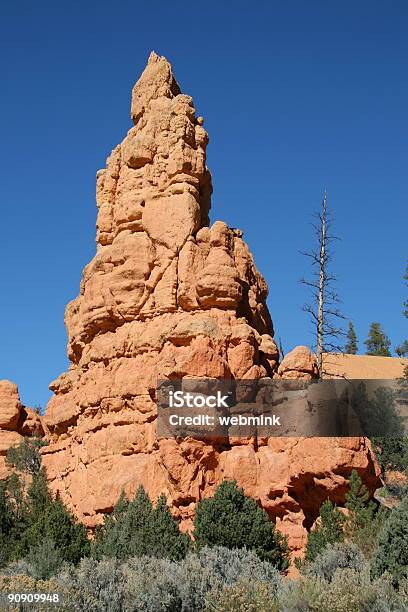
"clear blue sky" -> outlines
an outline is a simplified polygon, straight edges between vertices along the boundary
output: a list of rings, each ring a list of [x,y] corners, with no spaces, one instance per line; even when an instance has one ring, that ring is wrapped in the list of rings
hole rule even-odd
[[[335,262],[344,312],[354,320],[362,351],[370,321],[379,320],[395,345],[408,336],[401,310],[407,292],[402,279],[407,255],[408,117],[408,1],[348,0],[341,2],[323,0],[209,1],[198,3],[162,0],[154,2],[52,1],[3,0],[0,7],[1,133],[1,222],[0,377],[17,381],[24,403],[45,405],[50,393],[47,385],[67,367],[63,314],[66,303],[77,295],[82,268],[95,254],[95,173],[129,128],[130,91],[152,49],[169,57],[183,91],[191,95],[210,135],[207,161],[213,175],[214,191],[211,218],[241,228],[270,287],[270,308],[277,332],[287,351],[296,344],[311,343],[310,327],[301,307],[307,296],[297,280],[308,272],[308,263],[298,252],[311,246],[310,214],[317,206],[326,186],[339,237]]]

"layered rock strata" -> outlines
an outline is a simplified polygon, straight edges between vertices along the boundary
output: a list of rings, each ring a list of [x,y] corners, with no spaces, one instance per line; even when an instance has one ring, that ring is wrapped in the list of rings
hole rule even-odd
[[[65,310],[70,368],[50,385],[54,393],[44,416],[50,444],[41,451],[51,485],[86,525],[93,529],[112,508],[123,489],[130,496],[142,483],[153,500],[164,491],[183,529],[190,529],[197,500],[210,495],[224,478],[233,478],[269,512],[296,551],[303,547],[307,530],[316,518],[321,502],[328,496],[342,504],[351,468],[357,468],[372,491],[376,487],[378,472],[369,444],[363,439],[231,439],[218,444],[192,439],[159,439],[156,435],[156,386],[159,379],[198,377],[258,379],[266,377],[311,378],[316,375],[316,362],[306,347],[298,347],[279,364],[279,354],[266,301],[268,289],[240,232],[219,221],[209,226],[211,179],[206,163],[207,136],[201,116],[197,118],[191,97],[182,94],[167,60],[152,53],[146,68],[132,92],[131,114],[134,125],[108,158],[106,168],[97,173],[97,253],[83,271],[79,295]]]

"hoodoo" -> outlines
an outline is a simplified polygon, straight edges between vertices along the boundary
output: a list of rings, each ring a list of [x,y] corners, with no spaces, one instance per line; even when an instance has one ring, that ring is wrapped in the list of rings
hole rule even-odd
[[[67,306],[65,319],[68,335],[69,370],[51,384],[54,394],[44,414],[50,444],[41,451],[52,490],[58,493],[83,523],[92,528],[102,521],[103,513],[111,510],[122,491],[132,496],[141,483],[153,500],[164,492],[183,529],[190,529],[197,501],[212,494],[222,479],[233,478],[265,508],[296,551],[304,546],[306,530],[316,518],[321,502],[328,497],[342,504],[351,469],[356,468],[372,491],[376,486],[378,473],[369,443],[363,438],[341,439],[230,439],[226,445],[191,439],[159,439],[156,435],[156,387],[158,379],[200,377],[259,379],[264,377],[311,378],[316,375],[316,363],[308,348],[298,347],[279,364],[279,353],[273,338],[274,332],[266,301],[268,289],[240,232],[219,221],[209,226],[211,178],[206,162],[207,133],[189,95],[182,94],[168,61],[152,52],[145,69],[132,91],[131,114],[134,125],[108,158],[106,168],[97,172],[97,253],[84,269],[78,297]]]

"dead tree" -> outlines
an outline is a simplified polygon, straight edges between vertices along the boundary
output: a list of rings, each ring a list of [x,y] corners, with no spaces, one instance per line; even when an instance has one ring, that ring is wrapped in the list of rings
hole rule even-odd
[[[335,322],[345,318],[337,306],[340,300],[334,288],[336,276],[330,272],[330,264],[332,260],[332,242],[339,239],[331,233],[332,218],[328,210],[327,195],[325,190],[320,211],[314,214],[315,221],[313,225],[316,243],[315,250],[300,253],[311,259],[313,272],[311,280],[303,278],[298,282],[306,285],[310,290],[313,299],[312,303],[306,303],[303,307],[303,311],[309,314],[313,326],[315,341],[315,348],[320,378],[323,373],[323,353],[343,352],[339,339],[345,335],[344,329]]]

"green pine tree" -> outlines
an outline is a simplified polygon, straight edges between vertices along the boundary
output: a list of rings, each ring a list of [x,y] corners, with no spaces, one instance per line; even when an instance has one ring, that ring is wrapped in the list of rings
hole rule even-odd
[[[75,563],[88,554],[90,545],[87,536],[85,527],[78,523],[59,498],[54,499],[48,488],[48,484],[45,470],[41,465],[41,455],[39,451],[44,444],[42,440],[34,438],[25,438],[19,445],[10,449],[7,454],[7,460],[9,464],[13,465],[20,471],[30,475],[31,481],[26,490],[20,477],[14,472],[4,485],[4,493],[13,518],[10,529],[12,534],[13,546],[9,556],[15,559],[20,559],[24,557],[37,558],[42,568],[54,566],[57,561]],[[48,553],[49,563],[44,562]],[[46,553],[53,547],[53,552]],[[48,571],[44,569],[39,573]]]
[[[213,497],[202,500],[197,506],[194,522],[194,538],[197,546],[223,546],[231,549],[244,547],[255,552],[261,559],[269,561],[280,570],[284,570],[288,565],[287,557],[288,552],[285,538],[278,532],[265,511],[251,498],[246,496],[235,481],[223,481],[217,489]]]
[[[361,478],[356,470],[352,470],[349,482],[349,490],[346,495],[346,501],[345,506],[349,512],[345,522],[344,530],[348,539],[352,540],[363,551],[366,556],[371,556],[376,544],[377,530],[381,517],[376,514],[376,506],[370,499],[369,491],[363,483]]]
[[[177,523],[168,509],[165,496],[160,497],[155,509],[144,489],[141,485],[133,500],[129,502],[123,492],[112,513],[106,516],[103,527],[98,530],[93,547],[93,556],[97,558],[110,557],[125,559],[134,556],[148,555],[162,558],[179,559],[185,556],[189,545],[189,539],[187,535],[181,533]]]
[[[306,550],[305,561],[308,562],[313,561],[327,545],[342,541],[344,538],[343,527],[345,519],[344,515],[338,509],[330,500],[326,500],[322,505],[319,513],[320,521],[312,531],[308,535]]]
[[[180,533],[178,525],[171,514],[167,502],[166,497],[163,493],[159,498],[156,506],[152,514],[151,520],[150,543],[151,556],[162,558],[169,558],[174,560],[178,560],[184,558],[190,546],[191,541],[188,535]]]
[[[12,553],[14,546],[13,536],[14,526],[14,516],[13,511],[8,499],[6,486],[6,482],[0,482],[0,567],[7,563]]]
[[[390,349],[391,345],[391,341],[382,329],[380,323],[374,322],[370,325],[369,334],[367,340],[363,343],[367,346],[366,354],[376,356],[391,356]]]
[[[344,352],[348,354],[357,354],[358,349],[357,340],[357,336],[353,324],[350,320],[348,326],[347,338],[347,342],[344,348]]]
[[[13,551],[15,550],[19,543],[22,535],[27,527],[27,506],[25,496],[25,492],[23,483],[20,477],[14,472],[7,479],[6,484],[8,500],[13,513],[13,526],[12,531]]]
[[[395,351],[398,356],[401,357],[407,357],[408,355],[408,340],[403,341],[400,345],[396,347]]]
[[[97,534],[95,540],[93,548],[93,554],[96,558],[111,557],[119,559],[125,559],[131,556],[137,556],[145,553],[144,544],[147,539],[147,529],[150,522],[153,506],[143,487],[140,486],[133,500],[129,503],[123,491],[111,514],[105,516],[104,524]]]
[[[398,584],[403,578],[408,576],[408,496],[406,496],[398,506],[392,510],[391,514],[380,533],[378,541],[378,549],[372,563],[372,573],[374,577],[379,577],[386,571],[390,573],[393,577],[395,584]]]
[[[51,540],[59,552],[62,561],[76,563],[82,558],[88,555],[90,546],[86,533],[86,529],[82,524],[78,523],[59,498],[54,499],[48,488],[45,472],[42,468],[39,473],[34,475],[31,484],[28,489],[26,499],[26,514],[25,518],[26,526],[16,550],[18,557],[26,556],[32,548],[37,548],[46,539]]]
[[[22,442],[19,445],[9,448],[7,452],[6,460],[8,464],[14,466],[19,471],[30,474],[35,474],[39,472],[41,468],[41,461],[40,448],[48,444],[40,438],[34,437],[30,438],[24,437]]]
[[[357,517],[362,514],[364,515],[369,499],[369,493],[367,487],[363,484],[362,480],[357,471],[353,469],[350,476],[349,483],[349,490],[345,497],[346,501],[345,507]]]
[[[27,491],[26,502],[28,519],[30,524],[34,524],[46,511],[52,503],[52,497],[48,488],[48,484],[45,471],[42,467],[39,472],[33,477]]]

